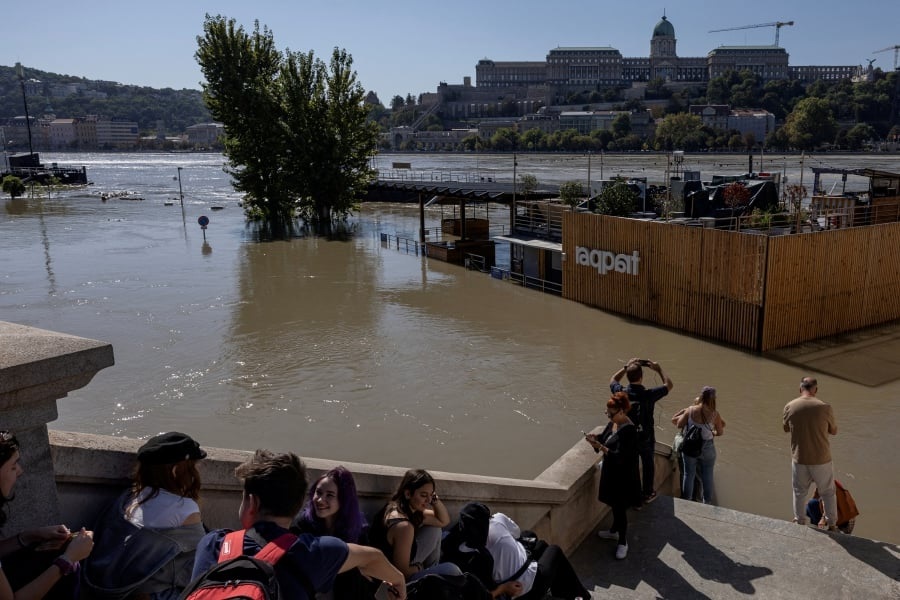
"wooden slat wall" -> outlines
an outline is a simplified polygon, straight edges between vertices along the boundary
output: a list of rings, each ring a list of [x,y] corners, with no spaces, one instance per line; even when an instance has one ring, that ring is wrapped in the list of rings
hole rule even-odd
[[[568,212],[564,216],[563,252],[568,256],[563,265],[563,297],[596,307],[750,349],[764,351],[900,319],[900,223],[772,237]],[[575,262],[575,246],[628,254],[638,249],[641,259],[639,276],[610,272],[603,276]]]
[[[777,348],[824,336],[845,332],[900,318],[900,222],[882,225],[770,238],[765,305],[765,319],[760,350]]]
[[[568,256],[563,266],[563,297],[607,310],[628,315],[670,327],[749,348],[756,348],[759,342],[766,259],[766,237],[696,228],[681,227],[668,224],[569,212],[564,217],[563,251]],[[577,265],[574,258],[576,246],[629,254],[637,249],[641,257],[639,277],[612,272],[601,277],[596,270]]]

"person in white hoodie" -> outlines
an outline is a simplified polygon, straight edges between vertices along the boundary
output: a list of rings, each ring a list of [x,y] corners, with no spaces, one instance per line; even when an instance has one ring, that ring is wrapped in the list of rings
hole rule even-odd
[[[522,535],[519,526],[511,519],[503,513],[495,513],[490,520],[487,544],[486,546],[494,561],[493,578],[498,582],[518,581],[522,587],[521,595],[515,597],[521,600],[536,600],[544,597],[549,589],[554,597],[569,600],[589,599],[591,595],[580,581],[571,564],[559,546],[549,545],[542,541],[538,541],[532,555],[517,539]]]

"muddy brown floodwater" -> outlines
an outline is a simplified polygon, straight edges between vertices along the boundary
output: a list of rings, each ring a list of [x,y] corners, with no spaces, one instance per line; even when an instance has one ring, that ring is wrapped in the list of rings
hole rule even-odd
[[[381,246],[378,233],[415,237],[418,226],[415,206],[367,203],[350,221],[348,235],[330,239],[307,236],[286,241],[260,242],[246,225],[217,155],[86,154],[45,157],[66,164],[86,164],[94,187],[25,200],[0,199],[0,319],[107,341],[114,345],[116,365],[99,373],[88,386],[59,401],[58,429],[140,437],[171,429],[185,430],[206,445],[250,449],[265,446],[315,457],[516,477],[534,477],[580,439],[580,431],[601,423],[609,376],[631,355],[657,359],[676,383],[672,394],[657,406],[658,439],[668,442],[675,433],[668,416],[689,403],[704,384],[716,386],[727,431],[717,442],[716,477],[722,506],[784,519],[791,518],[789,437],[781,429],[782,406],[795,395],[804,370],[772,359],[668,331],[500,281],[483,274]],[[895,495],[900,486],[898,451],[900,382],[870,387],[820,374],[820,396],[834,405],[840,431],[832,443],[837,477],[850,488],[860,506],[857,534],[898,543],[900,538]],[[519,156],[519,173],[552,173],[559,181],[582,176],[584,157]],[[510,157],[403,155],[400,160],[502,173]],[[186,205],[182,215],[174,175],[181,166]],[[648,169],[635,159],[614,168],[608,156],[603,168]],[[204,238],[196,220],[202,214],[212,220]],[[102,203],[101,192],[130,192]],[[427,215],[428,227],[439,224],[440,210]]]

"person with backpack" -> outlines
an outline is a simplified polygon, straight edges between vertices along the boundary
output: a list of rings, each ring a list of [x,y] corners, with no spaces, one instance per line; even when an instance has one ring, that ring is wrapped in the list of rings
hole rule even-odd
[[[174,600],[188,584],[197,544],[205,534],[198,503],[201,484],[197,463],[208,455],[187,433],[168,432],[150,438],[138,450],[132,485],[112,503],[95,527],[95,549],[86,561],[82,573],[84,595],[91,600],[121,600],[136,594],[151,600]]]
[[[716,498],[713,473],[717,455],[713,438],[724,434],[725,423],[716,407],[716,388],[705,386],[692,405],[677,413],[672,420],[676,427],[683,428],[685,440],[681,455],[683,463],[681,487],[682,491],[681,498],[693,500],[695,476],[699,475],[702,485],[702,501],[706,504],[716,504]],[[698,432],[701,439],[698,454],[687,450],[688,440],[693,427],[695,436]]]
[[[631,407],[627,416],[636,427],[640,460],[642,472],[642,499],[636,504],[639,506],[653,501],[657,495],[654,488],[655,470],[655,429],[654,414],[655,404],[669,393],[674,387],[672,380],[664,374],[659,363],[645,359],[633,358],[610,377],[610,391],[614,394],[621,391],[627,392]],[[663,382],[662,386],[647,388],[643,386],[643,367],[647,367],[657,373]],[[622,386],[620,382],[623,376],[627,376],[628,386]]]
[[[837,519],[836,526],[838,530],[846,534],[851,534],[855,526],[855,518],[860,514],[856,504],[850,492],[839,480],[835,479],[837,511]],[[820,528],[827,529],[829,523],[825,517],[824,503],[817,488],[812,499],[808,500],[806,511],[807,517]]]
[[[213,530],[198,543],[192,576],[193,581],[182,596],[184,600],[239,598],[279,598],[291,600],[314,600],[315,593],[331,591],[337,574],[358,568],[363,575],[386,582],[390,587],[394,600],[406,600],[406,586],[404,576],[377,549],[345,542],[332,536],[297,535],[289,532],[292,521],[300,510],[307,490],[306,466],[294,453],[276,454],[266,450],[257,450],[252,458],[234,469],[243,486],[242,501],[239,510],[239,520],[244,529],[234,532],[225,529]],[[231,582],[237,578],[233,573],[239,569],[244,586],[234,586]],[[237,590],[236,587],[254,587],[254,595]]]
[[[515,580],[499,582],[494,579],[494,559],[487,547],[491,515],[489,508],[482,503],[472,502],[463,506],[456,523],[449,531],[442,541],[441,552],[442,560],[456,564],[463,572],[476,577],[489,592],[492,598],[504,597],[515,598],[523,593],[522,583]]]

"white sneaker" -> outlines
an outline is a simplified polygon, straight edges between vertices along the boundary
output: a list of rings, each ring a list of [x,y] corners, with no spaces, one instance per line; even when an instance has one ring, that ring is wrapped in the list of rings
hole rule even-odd
[[[606,530],[599,530],[597,533],[597,537],[601,539],[618,541],[619,537],[618,533],[616,533]]]
[[[628,545],[620,545],[617,546],[615,554],[615,558],[619,560],[626,558],[628,550]]]

